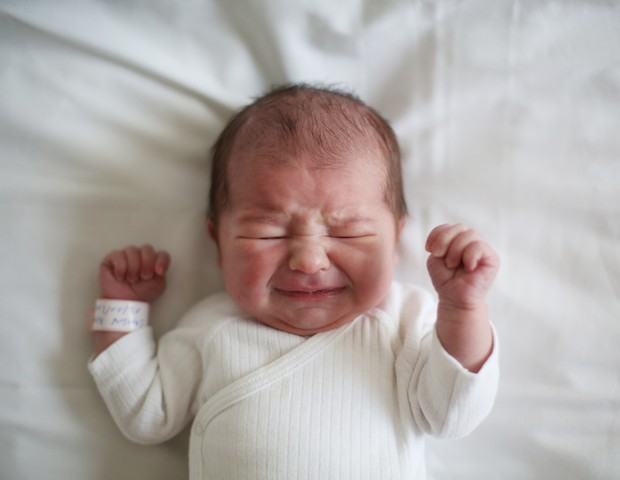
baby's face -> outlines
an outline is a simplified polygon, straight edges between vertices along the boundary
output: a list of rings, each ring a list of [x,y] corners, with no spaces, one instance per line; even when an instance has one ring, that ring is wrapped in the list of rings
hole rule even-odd
[[[220,216],[217,238],[219,249],[219,262],[227,289],[233,298],[242,308],[260,321],[277,329],[300,335],[308,335],[338,327],[381,303],[387,295],[392,278],[395,261],[398,230],[394,216],[384,199],[385,172],[363,156],[343,161],[341,166],[325,169],[305,168],[298,165],[312,165],[312,161],[304,161],[303,155],[294,162],[282,164],[263,159],[235,160],[229,172],[229,203]]]

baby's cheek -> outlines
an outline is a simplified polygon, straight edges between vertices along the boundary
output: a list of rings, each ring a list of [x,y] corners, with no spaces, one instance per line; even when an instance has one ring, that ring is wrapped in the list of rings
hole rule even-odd
[[[228,276],[225,276],[225,284],[227,290],[235,302],[245,310],[254,314],[254,310],[260,302],[259,293],[260,276],[255,274],[250,270],[236,270],[233,275],[232,271]]]
[[[277,261],[274,255],[266,250],[258,252],[254,248],[245,250],[239,249],[229,258],[230,261],[224,265],[224,274],[228,289],[237,292],[237,295],[247,298],[260,294],[265,289],[277,266]]]
[[[361,300],[369,303],[369,308],[376,306],[376,303],[382,301],[387,294],[393,279],[394,262],[392,257],[387,256],[381,252],[377,252],[376,254],[368,257],[366,262],[360,263],[356,273],[357,282],[359,287],[358,291],[365,298]]]

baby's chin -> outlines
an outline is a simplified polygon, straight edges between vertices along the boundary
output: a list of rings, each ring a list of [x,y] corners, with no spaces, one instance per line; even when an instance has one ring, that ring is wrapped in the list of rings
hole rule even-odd
[[[340,317],[315,320],[309,319],[305,321],[283,319],[276,316],[264,315],[254,315],[257,320],[265,325],[280,331],[300,336],[311,336],[323,332],[335,329],[349,323],[359,316],[357,312]]]

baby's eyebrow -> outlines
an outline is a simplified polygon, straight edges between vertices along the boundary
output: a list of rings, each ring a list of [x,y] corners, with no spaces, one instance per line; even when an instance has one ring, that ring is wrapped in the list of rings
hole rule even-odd
[[[350,215],[346,214],[340,214],[340,213],[328,217],[327,221],[330,226],[348,226],[360,224],[371,223],[372,219],[368,217],[362,215],[354,214]]]
[[[284,220],[284,216],[282,213],[274,211],[266,211],[264,212],[251,212],[244,214],[239,217],[239,221],[243,223],[252,223],[275,224],[281,224]]]
[[[277,209],[266,209],[268,210],[249,211],[241,214],[238,219],[239,223],[252,224],[276,225],[279,226],[294,220],[295,215],[291,216]],[[373,223],[373,219],[362,214],[342,212],[329,213],[322,217],[322,220],[328,228],[340,228]],[[317,219],[321,218],[320,214]]]

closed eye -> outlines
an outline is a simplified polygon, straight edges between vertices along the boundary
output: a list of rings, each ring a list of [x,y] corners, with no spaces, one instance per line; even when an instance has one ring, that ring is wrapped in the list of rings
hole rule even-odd
[[[333,235],[333,234],[329,236],[332,238],[347,240],[360,239],[370,237],[374,235],[372,234],[359,234],[339,235]]]
[[[288,237],[284,236],[238,236],[237,238],[245,240],[280,240]]]

